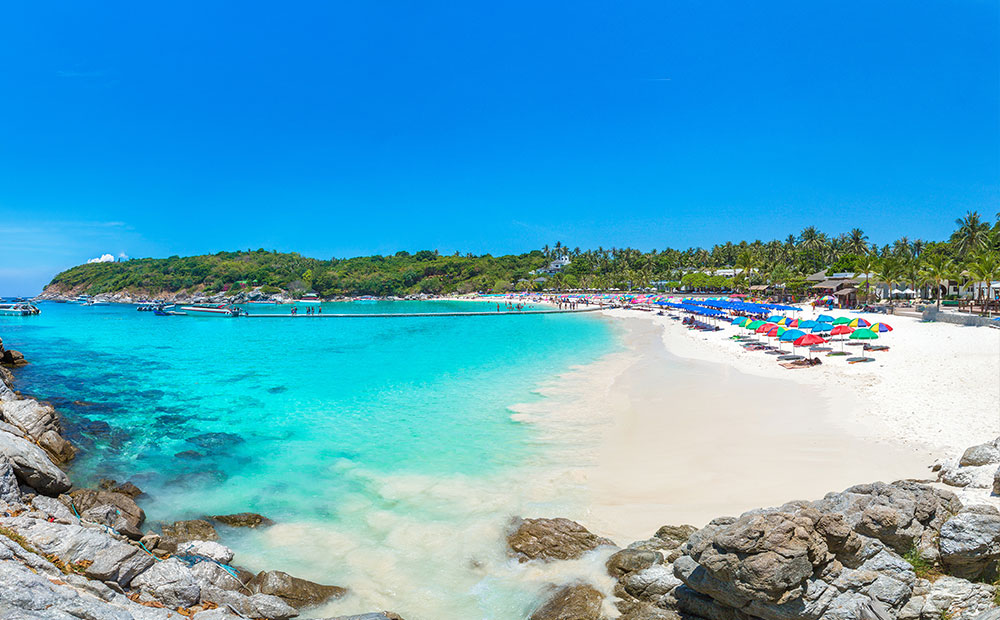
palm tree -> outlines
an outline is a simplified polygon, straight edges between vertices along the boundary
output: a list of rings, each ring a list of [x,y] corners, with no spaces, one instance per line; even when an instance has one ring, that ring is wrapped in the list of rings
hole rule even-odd
[[[969,211],[965,218],[956,219],[957,230],[952,235],[951,240],[961,256],[965,257],[987,248],[990,241],[991,226],[982,221],[978,211]]]
[[[865,302],[868,303],[870,294],[870,280],[872,272],[876,269],[876,261],[868,254],[864,254],[857,262],[855,267],[856,273],[864,273],[865,277],[865,282],[864,286],[865,294]]]
[[[852,253],[861,256],[868,253],[868,245],[867,240],[868,238],[860,228],[854,228],[849,233],[847,237],[845,248],[848,253]]]
[[[955,265],[950,259],[945,256],[939,254],[935,254],[924,261],[923,276],[926,280],[935,284],[935,289],[936,307],[940,311],[941,295],[941,288],[942,282],[949,281],[953,273]]]
[[[807,226],[801,233],[799,237],[799,247],[806,249],[822,249],[825,244],[825,235],[817,230],[816,226]]]
[[[893,284],[898,283],[902,271],[902,267],[898,260],[892,257],[885,257],[877,264],[877,270],[875,275],[877,280],[888,285],[889,291],[889,295],[890,305],[892,305],[892,294]]]
[[[1000,265],[997,254],[984,252],[976,256],[973,261],[969,264],[969,271],[970,275],[976,283],[978,295],[983,301],[984,309],[989,317],[991,301],[990,296],[992,284],[1000,275]]]
[[[751,284],[751,279],[753,274],[753,270],[757,263],[755,256],[750,250],[744,250],[739,256],[737,260],[737,266],[743,270],[741,274],[743,280],[745,280],[748,292]]]

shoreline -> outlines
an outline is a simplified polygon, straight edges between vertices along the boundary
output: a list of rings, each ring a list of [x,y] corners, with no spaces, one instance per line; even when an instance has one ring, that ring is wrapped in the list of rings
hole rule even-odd
[[[864,481],[930,478],[930,466],[938,454],[926,449],[874,441],[838,422],[834,406],[845,402],[842,386],[816,391],[804,385],[751,375],[735,365],[678,355],[664,341],[671,337],[668,328],[629,311],[607,310],[604,317],[620,330],[626,349],[564,374],[539,390],[547,398],[539,403],[515,407],[513,419],[538,426],[557,472],[583,486],[587,504],[568,515],[586,524],[596,533],[619,541],[648,537],[665,523],[689,523],[699,527],[722,514],[736,515],[761,505],[778,505],[793,497],[809,499]],[[724,393],[735,391],[732,400]]]
[[[621,545],[650,537],[663,524],[691,523],[699,527],[722,514],[737,515],[760,506],[779,506],[793,498],[812,500],[860,482],[933,477],[928,469],[935,457],[955,456],[941,444],[927,443],[924,437],[893,437],[871,418],[873,393],[884,380],[852,395],[833,364],[817,369],[828,373],[788,373],[763,354],[746,353],[726,337],[729,330],[707,334],[692,332],[666,317],[620,309],[604,309],[601,317],[617,329],[625,348],[571,369],[539,386],[540,402],[510,406],[512,421],[536,425],[545,453],[516,472],[539,477],[519,486],[516,479],[476,481],[384,479],[387,490],[405,501],[410,494],[440,493],[442,502],[464,499],[478,518],[464,544],[486,536],[490,543],[477,547],[484,555],[450,557],[450,563],[473,562],[464,568],[473,588],[496,587],[520,607],[544,594],[546,584],[582,580],[596,584],[609,601],[615,584],[604,571],[605,552],[570,564],[511,566],[502,544],[507,524],[481,519],[492,514],[471,506],[475,498],[498,501],[521,517],[567,516]],[[414,524],[395,533],[386,548],[363,548],[354,541],[342,541],[367,571],[359,571],[357,579],[376,589],[377,599],[390,602],[399,583],[384,583],[389,574],[376,560],[392,561],[391,551],[400,552],[403,533],[445,535]],[[336,536],[338,531],[310,532],[308,521],[276,525],[267,535],[282,538],[288,544],[321,541],[323,533]],[[360,600],[336,601],[307,612],[306,617],[319,613],[353,613]],[[872,374],[883,363],[845,369]],[[727,430],[705,438],[707,428]],[[803,416],[810,416],[804,428],[795,427]],[[725,389],[740,396],[728,400]],[[498,498],[500,490],[515,497]]]

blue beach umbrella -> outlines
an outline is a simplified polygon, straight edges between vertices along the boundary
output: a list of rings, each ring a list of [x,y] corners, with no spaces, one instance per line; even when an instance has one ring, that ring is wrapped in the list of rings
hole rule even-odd
[[[767,321],[769,322],[776,323],[780,320],[784,318],[786,318],[780,315],[773,315],[769,317],[768,317]]]
[[[820,323],[831,323],[834,321],[834,317],[826,314],[822,314],[817,317],[816,321]]]
[[[806,333],[801,330],[797,329],[789,329],[781,335],[779,339],[784,342],[793,342]]]
[[[828,323],[817,323],[811,328],[811,333],[824,333],[832,331],[833,326]]]
[[[798,327],[803,329],[807,328],[811,328],[818,324],[818,322],[813,320],[807,320],[805,321],[799,321]]]

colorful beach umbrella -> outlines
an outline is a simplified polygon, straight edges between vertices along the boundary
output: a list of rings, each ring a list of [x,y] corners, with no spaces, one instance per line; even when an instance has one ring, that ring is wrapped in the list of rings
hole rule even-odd
[[[799,338],[805,335],[805,332],[797,329],[789,329],[780,336],[780,341],[787,342],[793,342]]]
[[[732,325],[736,325],[742,327],[750,322],[750,318],[746,317],[737,317],[732,321]]]
[[[770,338],[779,337],[784,333],[787,329],[782,326],[775,326],[768,330],[765,335]]]
[[[831,295],[825,295],[812,302],[813,305],[825,305],[832,302],[836,301]]]
[[[804,335],[795,340],[793,344],[796,346],[810,346],[827,342],[824,338],[815,334],[804,334]]]
[[[893,331],[893,328],[887,324],[881,322],[877,322],[871,325],[867,328],[870,330],[877,333],[882,332],[888,332]]]
[[[859,328],[861,329],[855,329],[851,334],[849,338],[856,340],[870,340],[879,338],[878,334],[874,332],[869,329]]]
[[[802,346],[810,347],[817,344],[821,344],[827,342],[825,339],[815,334],[806,334],[792,342],[795,347]],[[811,351],[810,349],[809,354],[811,360]]]
[[[848,323],[849,326],[854,327],[862,327],[862,328],[871,326],[869,322],[862,318],[855,318]]]

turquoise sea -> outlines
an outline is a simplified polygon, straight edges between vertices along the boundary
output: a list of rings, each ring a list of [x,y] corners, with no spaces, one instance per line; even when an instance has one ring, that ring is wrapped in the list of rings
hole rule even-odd
[[[394,609],[410,620],[447,617],[520,618],[530,601],[514,593],[517,584],[498,581],[483,566],[498,560],[496,536],[510,512],[525,504],[514,483],[525,464],[545,458],[532,426],[512,421],[510,406],[539,400],[536,387],[576,365],[594,361],[618,346],[611,326],[595,314],[427,318],[267,319],[212,317],[158,317],[129,306],[43,303],[40,317],[0,317],[0,335],[7,347],[21,350],[32,364],[17,372],[18,388],[55,405],[63,415],[70,439],[82,449],[70,472],[77,484],[92,484],[102,477],[133,481],[147,493],[142,503],[151,522],[241,511],[259,511],[280,524],[262,532],[223,531],[224,542],[237,549],[237,560],[254,568],[280,568],[305,577],[351,587],[354,593],[332,610],[355,613],[372,604]],[[323,312],[387,313],[495,310],[495,304],[436,301],[323,304]],[[288,312],[288,306],[249,305],[250,312]]]

